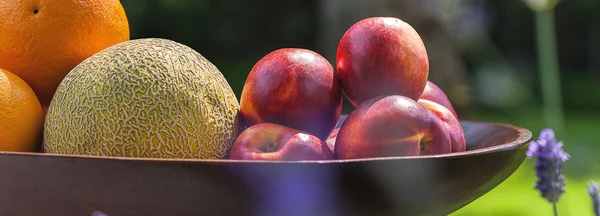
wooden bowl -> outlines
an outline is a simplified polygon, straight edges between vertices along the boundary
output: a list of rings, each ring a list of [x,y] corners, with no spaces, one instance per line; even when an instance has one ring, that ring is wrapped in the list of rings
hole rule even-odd
[[[531,139],[531,131],[506,124],[462,121],[469,150],[465,152],[431,156],[376,158],[353,160],[290,162],[274,162],[219,160],[187,160],[97,157],[0,152],[0,215],[26,216],[87,216],[97,210],[112,216],[189,215],[309,216],[330,215],[335,216],[370,215],[446,215],[466,205],[494,188],[512,174],[521,164],[525,157],[526,146]]]

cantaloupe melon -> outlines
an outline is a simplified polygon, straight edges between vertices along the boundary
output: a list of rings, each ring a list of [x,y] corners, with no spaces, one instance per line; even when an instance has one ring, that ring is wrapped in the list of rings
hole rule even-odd
[[[44,148],[47,153],[83,155],[157,158],[178,158],[221,159],[226,157],[238,133],[238,117],[239,103],[232,89],[218,68],[196,51],[185,45],[166,39],[149,38],[126,41],[108,48],[85,60],[68,73],[59,86],[49,107],[44,128]]]

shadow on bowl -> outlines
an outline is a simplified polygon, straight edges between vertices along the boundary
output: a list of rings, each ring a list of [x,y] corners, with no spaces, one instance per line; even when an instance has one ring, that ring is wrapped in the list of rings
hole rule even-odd
[[[498,123],[462,121],[468,145],[466,152],[430,156],[321,161],[283,162],[216,160],[188,160],[99,157],[0,152],[0,215],[18,216],[23,215],[76,215],[87,216],[97,210],[110,216],[191,215],[305,216],[402,215],[447,215],[466,205],[491,190],[511,175],[523,162],[527,145],[531,138],[531,132],[526,129]]]

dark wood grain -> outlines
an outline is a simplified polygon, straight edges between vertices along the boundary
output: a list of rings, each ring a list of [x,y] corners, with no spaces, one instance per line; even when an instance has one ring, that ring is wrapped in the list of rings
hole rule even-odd
[[[190,215],[247,215],[251,216],[340,215],[446,215],[464,206],[492,189],[512,174],[524,160],[527,143],[531,140],[531,132],[525,129],[503,124],[462,121],[468,144],[468,152],[422,157],[377,158],[354,160],[287,162],[257,162],[225,160],[188,160],[94,157],[0,152],[0,215],[15,216],[66,216],[89,215],[94,211],[101,211],[111,216]]]

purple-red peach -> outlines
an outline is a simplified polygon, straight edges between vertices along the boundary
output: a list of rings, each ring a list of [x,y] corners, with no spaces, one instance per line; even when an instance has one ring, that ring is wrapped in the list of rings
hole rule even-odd
[[[362,103],[353,111],[349,115],[340,128],[335,142],[334,155],[335,159],[346,159],[403,156],[412,156],[450,153],[452,149],[449,134],[444,123],[432,112],[412,99],[404,96],[396,95],[374,97]]]
[[[466,150],[466,141],[462,127],[459,121],[453,113],[449,109],[442,105],[433,101],[424,99],[419,99],[418,102],[420,104],[431,111],[439,117],[444,123],[449,134],[450,139],[452,147],[452,152],[460,152]]]
[[[420,36],[413,27],[398,18],[390,17],[372,17],[361,20],[350,27],[342,37],[338,45],[336,60],[336,66],[341,85],[345,95],[355,107],[372,97],[387,95],[403,95],[416,101],[422,93],[425,87],[429,72],[429,62],[425,46]]]
[[[247,127],[260,123],[274,123],[304,131],[321,139],[325,140],[330,133],[335,127],[341,113],[342,101],[342,92],[340,84],[332,65],[323,57],[314,51],[298,48],[281,48],[266,55],[255,64],[248,76],[243,89],[240,100],[240,113],[243,124]]]
[[[332,153],[325,142],[315,136],[299,130],[276,124],[268,123],[260,123],[252,126],[243,131],[236,139],[230,152],[229,159],[238,160],[259,160],[282,161],[319,160],[329,160],[333,159]]]

